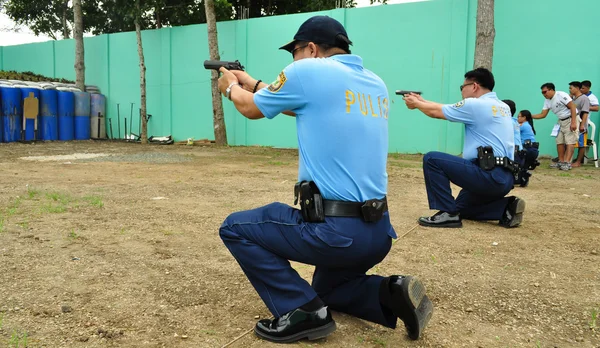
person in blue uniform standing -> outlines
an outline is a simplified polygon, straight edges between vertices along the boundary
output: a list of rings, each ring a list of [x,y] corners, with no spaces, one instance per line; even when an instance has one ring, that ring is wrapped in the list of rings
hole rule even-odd
[[[462,158],[437,151],[428,152],[423,158],[423,170],[430,209],[439,210],[434,215],[417,219],[420,225],[431,227],[462,227],[462,219],[481,220],[497,220],[502,227],[515,227],[521,224],[525,205],[524,200],[514,196],[504,197],[513,189],[515,169],[513,164],[514,154],[514,129],[510,110],[507,105],[499,100],[493,90],[495,83],[493,74],[485,68],[478,68],[464,74],[464,83],[459,88],[464,99],[454,104],[441,104],[425,100],[420,95],[410,94],[403,97],[408,109],[417,109],[430,117],[465,124],[465,135]],[[452,195],[451,182],[462,188],[455,200]]]
[[[534,170],[539,165],[539,161],[537,161],[539,154],[539,144],[536,140],[536,132],[534,127],[532,115],[529,110],[521,110],[518,115],[518,121],[520,124],[521,137],[525,153],[523,166],[524,174],[522,175],[523,179],[520,186],[524,187],[528,186],[529,180],[531,176],[530,170]]]
[[[345,29],[338,21],[326,16],[314,16],[302,24],[291,42],[279,48],[291,53],[294,61],[281,71],[274,82],[268,85],[242,71],[220,70],[219,88],[241,114],[250,119],[272,119],[281,113],[296,117],[299,154],[298,181],[294,188],[294,197],[300,204],[300,209],[278,202],[228,215],[219,230],[222,240],[274,317],[258,321],[254,330],[257,336],[273,342],[293,342],[304,338],[317,339],[331,334],[336,328],[330,309],[346,313],[393,329],[401,319],[411,339],[419,339],[433,312],[433,305],[426,294],[424,284],[416,277],[405,275],[366,275],[367,271],[385,258],[397,236],[391,223],[387,205],[387,175],[389,95],[386,86],[380,77],[364,67],[361,57],[350,53],[350,41]],[[316,266],[310,285],[290,265],[289,260]]]

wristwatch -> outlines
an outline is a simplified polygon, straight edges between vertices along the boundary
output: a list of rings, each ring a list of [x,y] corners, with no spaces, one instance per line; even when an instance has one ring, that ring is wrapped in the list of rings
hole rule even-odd
[[[231,87],[232,89],[233,85],[240,84],[237,82],[233,82],[227,87],[225,93],[226,91],[225,96],[230,100],[231,100],[230,96],[231,92]]]

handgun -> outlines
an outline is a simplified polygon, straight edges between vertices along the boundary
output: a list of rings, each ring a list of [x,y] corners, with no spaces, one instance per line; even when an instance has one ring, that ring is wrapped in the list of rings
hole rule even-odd
[[[239,70],[243,71],[245,69],[244,68],[238,60],[234,61],[235,62],[229,61],[228,61],[206,60],[205,59],[204,64],[205,69],[210,69],[218,71],[221,67],[225,67],[228,70]]]
[[[408,94],[412,93],[420,95],[423,93],[420,91],[402,90],[396,90],[395,94],[404,96]]]

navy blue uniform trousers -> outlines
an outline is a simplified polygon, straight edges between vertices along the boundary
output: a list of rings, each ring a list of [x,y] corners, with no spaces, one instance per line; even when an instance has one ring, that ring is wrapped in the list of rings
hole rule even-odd
[[[276,319],[280,316],[309,302],[318,295],[329,308],[392,328],[396,327],[396,317],[388,310],[382,308],[379,302],[379,288],[383,277],[364,273],[383,260],[391,248],[391,237],[396,237],[387,212],[377,223],[367,223],[357,217],[326,217],[325,223],[308,223],[303,221],[300,210],[281,203],[273,203],[262,207],[229,215],[220,228],[220,236],[261,298]],[[316,266],[310,285],[291,266],[288,260]]]
[[[472,161],[455,156],[440,152],[429,152],[424,156],[423,163],[424,176],[430,209],[435,209],[452,213],[460,213],[462,218],[474,220],[500,220],[504,212],[509,199],[505,195],[511,191],[514,185],[514,177],[512,173],[504,168],[498,167],[488,171],[482,169]],[[462,188],[456,199],[453,198],[450,184],[451,182]]]
[[[526,148],[526,154],[524,160],[524,167],[527,168],[532,165],[538,157],[539,153],[539,152],[538,148],[531,147],[527,147],[529,148]]]

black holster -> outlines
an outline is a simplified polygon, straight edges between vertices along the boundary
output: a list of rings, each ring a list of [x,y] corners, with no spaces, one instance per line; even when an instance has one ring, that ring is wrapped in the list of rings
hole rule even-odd
[[[314,182],[310,181],[297,182],[294,188],[294,205],[300,202],[301,211],[304,221],[309,222],[325,222],[325,216],[323,206],[323,200],[320,191]]]
[[[492,170],[495,166],[495,159],[493,151],[493,149],[490,145],[485,147],[479,146],[477,149],[477,160],[479,167],[487,171]]]
[[[525,140],[524,144],[523,142],[523,147],[526,149],[531,147],[540,149],[539,148],[539,142],[531,142],[531,140]]]

